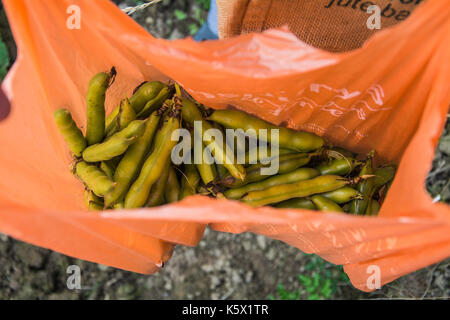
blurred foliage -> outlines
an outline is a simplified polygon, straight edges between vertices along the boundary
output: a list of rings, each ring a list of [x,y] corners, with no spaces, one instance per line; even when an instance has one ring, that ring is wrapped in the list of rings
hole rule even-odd
[[[305,273],[298,275],[298,281],[299,288],[292,291],[286,290],[283,284],[279,284],[277,288],[277,296],[271,295],[268,299],[275,300],[297,300],[302,299],[315,300],[332,299],[338,291],[338,286],[350,286],[350,282],[348,277],[343,270],[342,266],[337,266],[330,263],[315,255],[311,255],[305,254],[311,257],[309,261],[305,266]]]
[[[7,73],[10,63],[10,58],[8,52],[8,50],[6,44],[2,41],[4,40],[0,39],[0,80],[3,80]]]

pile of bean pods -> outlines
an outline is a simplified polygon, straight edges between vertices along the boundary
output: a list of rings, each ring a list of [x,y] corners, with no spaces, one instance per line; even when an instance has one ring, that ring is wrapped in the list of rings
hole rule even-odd
[[[214,110],[197,103],[175,83],[166,84],[158,81],[144,82],[135,89],[131,97],[125,99],[105,118],[105,97],[116,76],[116,71],[113,67],[110,72],[101,72],[90,80],[86,96],[87,120],[85,136],[77,126],[68,110],[62,109],[55,111],[54,118],[58,128],[73,155],[72,171],[85,185],[85,202],[89,210],[96,210],[153,207],[175,202],[195,194],[240,201],[254,207],[269,205],[278,208],[299,208],[323,211],[330,211],[372,216],[377,214],[395,173],[395,166],[388,165],[375,168],[373,162],[374,152],[361,156],[340,148],[327,145],[322,138],[314,134],[276,126],[238,110]],[[173,138],[176,131],[183,128],[200,137],[200,145],[210,151],[213,161],[196,161],[175,165],[172,160],[171,155],[179,140]],[[228,152],[226,139],[220,143],[206,134],[209,129],[218,129],[225,135],[226,130],[231,129],[244,131],[243,146],[249,148],[240,162],[235,152]],[[270,134],[262,135],[261,129],[278,129],[277,150],[273,156],[271,146],[275,144]],[[268,167],[275,158],[278,162],[278,171],[272,175],[263,174],[263,169]],[[191,142],[189,158],[204,157],[203,153],[195,154],[194,142]],[[258,152],[262,140],[268,145],[265,153]],[[255,148],[250,148],[250,139],[257,142]]]

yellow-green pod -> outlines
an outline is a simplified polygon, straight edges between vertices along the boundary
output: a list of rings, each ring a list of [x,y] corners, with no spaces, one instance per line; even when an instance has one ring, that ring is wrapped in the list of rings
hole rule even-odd
[[[88,207],[91,202],[93,202],[97,203],[103,206],[103,199],[94,194],[93,192],[87,189],[86,189],[84,193],[84,200],[87,208]]]
[[[163,87],[156,97],[150,100],[146,103],[144,107],[137,115],[138,118],[145,118],[161,107],[166,100],[170,95],[172,90],[168,87]]]
[[[202,163],[196,164],[196,166],[198,171],[201,177],[204,184],[207,185],[215,181],[217,176],[217,173],[216,168],[214,164],[209,164],[204,161],[200,162]]]
[[[90,165],[83,161],[81,161],[76,164],[75,170],[77,175],[85,184],[88,188],[98,196],[102,197],[109,192],[114,188],[114,184],[112,180],[100,169],[94,165]]]
[[[362,199],[364,198],[362,194],[360,192],[353,188],[347,186],[336,190],[321,194],[323,196],[339,204],[343,204],[356,199]]]
[[[115,169],[106,161],[102,161],[100,164],[100,169],[111,179],[113,179]]]
[[[222,142],[222,147],[220,147],[219,143],[213,139],[209,140],[204,134],[207,130],[214,129],[212,125],[208,122],[203,119],[201,113],[196,105],[191,101],[187,99],[183,99],[182,102],[183,106],[182,110],[183,120],[188,123],[196,130],[200,130],[200,127],[193,124],[197,121],[201,123],[201,131],[196,132],[202,139],[205,145],[211,152],[217,163],[223,164],[227,169],[231,175],[235,178],[239,180],[244,180],[246,173],[245,168],[240,164],[238,164],[233,154],[227,154],[225,147]]]
[[[196,191],[200,181],[200,176],[194,164],[185,164],[185,168],[184,175],[182,175],[181,189],[180,200],[181,200],[191,195],[197,194],[196,193]]]
[[[87,146],[87,142],[83,135],[82,131],[78,128],[71,115],[69,111],[65,109],[59,109],[54,112],[54,117],[56,125],[58,129],[62,135],[70,150],[75,156],[80,157],[83,151]]]
[[[135,142],[144,132],[147,120],[136,120],[131,123],[123,130],[115,134],[102,143],[90,146],[83,151],[83,159],[88,162],[98,162],[112,159],[116,157],[125,153],[129,146]]]
[[[157,112],[156,112],[151,115],[146,123],[144,132],[140,138],[131,146],[127,150],[117,167],[114,174],[114,180],[117,184],[113,191],[105,196],[105,202],[108,207],[115,203],[122,200],[126,194],[131,184],[140,172],[145,157],[150,149],[154,135],[158,127],[161,115]]]
[[[227,128],[237,129],[241,129],[247,132],[251,133],[251,129],[257,135],[253,138],[260,138],[261,129],[266,129],[268,142],[271,142],[272,135],[270,130],[279,130],[278,138],[278,144],[280,147],[294,150],[301,152],[306,152],[318,149],[322,147],[325,141],[320,137],[312,133],[301,131],[297,131],[290,129],[276,126],[270,123],[241,111],[237,110],[225,110],[216,110],[208,119],[218,123]]]
[[[173,167],[171,165],[169,168],[169,172],[168,177],[165,188],[165,198],[168,204],[169,203],[174,203],[178,201],[180,196],[180,187],[178,179],[175,171]]]
[[[138,177],[129,190],[125,198],[125,208],[136,208],[144,206],[147,201],[152,186],[161,175],[164,170],[165,166],[170,160],[171,153],[177,142],[172,140],[172,135],[174,131],[180,128],[180,121],[176,112],[172,111],[169,117],[164,122],[162,127],[155,136],[155,144],[153,150],[149,156],[145,161]]]
[[[361,163],[361,162],[354,159],[355,158],[351,158],[343,157],[345,158],[335,159],[328,161],[323,162],[316,167],[321,173],[323,175],[339,175],[344,176],[349,174],[353,171],[355,167]]]
[[[165,189],[169,174],[169,163],[167,163],[161,175],[152,187],[148,198],[146,202],[145,207],[154,207],[162,205],[166,203],[165,196]]]
[[[210,164],[205,161],[204,157],[203,150],[205,150],[205,146],[202,142],[200,151],[201,153],[201,161],[196,161],[200,163],[196,163],[193,160],[193,162],[197,168],[198,172],[199,173],[202,180],[205,185],[208,185],[212,183],[216,180],[217,176],[216,164],[212,163]],[[191,143],[192,143],[191,147],[192,153],[196,151],[194,147],[194,132],[192,128],[191,128],[190,132],[191,136]],[[193,158],[195,159],[195,155]]]
[[[116,73],[115,69],[113,67],[109,73],[105,72],[98,73],[90,80],[86,96],[87,112],[86,137],[88,145],[93,145],[99,143],[103,140],[105,133],[105,103],[106,91],[111,84],[115,77]]]
[[[371,195],[373,194],[374,179],[368,179],[364,180],[357,184],[356,189],[363,195],[363,199],[357,199],[353,200],[350,204],[350,212],[354,214],[364,215],[371,199]],[[368,156],[367,160],[360,172],[359,176],[368,175],[373,175],[372,159],[374,152],[372,151]]]
[[[315,210],[317,210],[317,209],[313,202],[310,200],[306,198],[295,198],[293,199],[287,200],[280,203],[274,205],[274,207],[279,208],[304,209]]]
[[[124,204],[123,202],[119,202],[115,204],[112,206],[113,209],[118,210],[124,209]]]
[[[245,165],[257,164],[257,163],[271,158],[272,156],[272,151],[270,146],[271,145],[267,146],[267,155],[265,156],[260,155],[259,148],[255,148],[246,152],[245,157]],[[287,154],[292,154],[296,151],[288,149],[280,148],[278,150],[278,156],[284,155]]]
[[[318,209],[318,210],[322,211],[326,211],[343,212],[343,209],[337,204],[333,201],[323,196],[319,195],[315,195],[311,197],[311,200]]]
[[[239,199],[249,192],[254,191],[262,190],[278,185],[293,183],[304,180],[311,179],[321,174],[318,170],[313,168],[300,168],[291,172],[284,174],[272,176],[264,180],[246,185],[238,188],[229,189],[223,193],[229,199]]]
[[[94,202],[90,202],[88,205],[88,210],[91,211],[102,211],[104,210],[104,206],[101,204]]]
[[[216,164],[216,168],[217,174],[219,178],[220,179],[224,178],[228,174],[228,170],[221,164]]]
[[[136,114],[129,101],[129,99],[125,99],[120,102],[119,112],[118,116],[114,119],[113,125],[109,126],[106,130],[106,137],[109,137],[121,130],[125,128],[133,121],[137,119]]]
[[[145,82],[138,86],[134,91],[132,96],[129,100],[131,105],[137,115],[142,110],[147,102],[155,98],[158,94],[163,88],[167,87],[167,85],[159,81],[153,81],[151,82]],[[106,130],[109,131],[115,120],[119,113],[120,107],[118,106],[110,113],[106,119]]]
[[[226,187],[235,188],[243,186],[253,182],[257,182],[268,178],[269,176],[262,173],[262,168],[266,168],[271,166],[271,163],[265,164],[261,163],[257,163],[246,168],[246,175],[245,179],[241,181],[229,175],[222,179],[221,178],[220,184]],[[283,174],[288,173],[300,167],[307,165],[313,157],[317,155],[316,153],[295,153],[293,154],[286,154],[276,157],[272,158],[272,162],[278,160],[278,169],[277,174]]]
[[[347,185],[354,185],[373,176],[368,176],[358,177],[354,179],[346,179],[337,175],[328,175],[326,176],[319,176],[311,179],[289,184],[274,186],[264,190],[250,192],[240,200],[247,204],[256,207],[280,202],[294,198],[301,198],[308,197],[315,194],[319,194],[339,189]]]

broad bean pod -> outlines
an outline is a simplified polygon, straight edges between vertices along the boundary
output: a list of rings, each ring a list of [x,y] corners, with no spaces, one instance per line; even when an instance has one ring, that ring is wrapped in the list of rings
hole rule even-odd
[[[283,127],[279,127],[241,111],[235,110],[215,110],[209,118],[209,119],[222,125],[227,128],[238,129],[242,129],[247,132],[250,129],[255,130],[256,134],[255,138],[261,138],[259,130],[264,129],[268,130],[279,129],[279,141],[278,145],[283,148],[290,149],[301,152],[306,152],[318,149],[322,147],[324,143],[322,138],[312,133],[301,131],[297,131]],[[267,136],[268,142],[271,142],[271,135],[268,131]]]
[[[160,122],[161,114],[158,112],[154,112],[146,122],[144,131],[141,137],[132,145],[128,149],[119,163],[114,174],[114,180],[117,184],[114,190],[105,196],[105,202],[106,206],[109,206],[120,201],[122,201],[128,190],[131,184],[140,172],[145,157],[150,149],[154,136]]]
[[[121,101],[119,109],[119,113],[117,117],[115,119],[112,125],[106,128],[106,137],[109,137],[128,126],[131,122],[137,119],[136,114],[129,101],[129,99],[125,99]]]
[[[370,201],[373,190],[374,183],[374,179],[367,179],[369,180],[364,180],[357,184],[356,189],[363,195],[364,199],[357,199],[353,200],[350,204],[350,213],[361,215],[364,215],[368,205]],[[372,163],[373,151],[369,155],[367,160],[360,172],[359,176],[368,175],[373,175],[373,170]]]
[[[347,186],[336,190],[321,194],[323,196],[339,204],[343,204],[351,201],[357,199],[362,199],[364,198],[362,194],[360,192],[353,188]]]
[[[317,210],[317,208],[313,202],[309,199],[305,198],[294,198],[275,204],[274,207],[279,208],[303,209],[315,210]]]
[[[137,115],[144,108],[147,102],[155,98],[162,89],[167,87],[167,85],[159,81],[153,81],[149,82],[145,82],[138,86],[134,91],[132,96],[129,100],[131,105]],[[106,119],[106,130],[110,130],[109,127],[112,126],[115,120],[119,113],[120,107],[119,105],[110,113]]]
[[[311,197],[311,200],[320,211],[326,211],[343,212],[343,210],[340,206],[330,199],[320,195],[315,195]]]
[[[54,117],[56,125],[62,136],[64,140],[67,144],[70,150],[75,156],[80,157],[82,153],[87,146],[87,142],[83,135],[82,131],[78,128],[71,115],[69,111],[65,109],[59,109],[54,112]]]
[[[196,191],[200,181],[200,176],[194,164],[185,164],[184,176],[183,174],[182,176],[181,189],[180,200],[181,200],[191,195],[197,194],[196,193]]]
[[[259,163],[258,164],[252,165],[246,168],[246,175],[245,180],[241,181],[229,175],[222,179],[221,178],[220,184],[226,187],[233,188],[240,187],[248,184],[253,182],[257,182],[265,179],[270,177],[262,174],[261,169],[263,168],[270,167],[270,163],[267,164]],[[292,154],[288,154],[282,155],[278,158],[278,174],[283,174],[288,173],[300,167],[307,165],[313,157],[317,155],[316,153],[296,153]],[[271,161],[276,161],[276,158],[271,158]]]
[[[157,133],[155,139],[154,149],[144,163],[138,177],[129,190],[125,198],[125,208],[135,208],[142,207],[147,201],[152,186],[162,174],[165,165],[170,159],[171,153],[177,142],[172,140],[172,133],[176,130],[180,128],[180,123],[178,109],[172,111],[164,122],[162,128]],[[178,108],[176,103],[173,108]]]
[[[180,191],[181,193],[180,185],[178,180],[177,175],[173,167],[171,165],[169,168],[169,172],[165,188],[165,198],[168,204],[169,203],[174,203],[178,201],[180,197]]]
[[[374,176],[365,176],[352,179],[348,179],[335,175],[327,175],[325,176],[319,176],[309,180],[302,181],[295,183],[275,186],[264,190],[250,192],[240,200],[247,204],[256,207],[280,202],[294,198],[304,198],[315,194],[319,194],[339,189],[347,185],[352,185]]]
[[[108,160],[112,159],[118,156],[124,154],[128,147],[132,144],[142,135],[145,129],[145,124],[148,120],[135,120],[129,124],[126,128],[119,132],[115,134],[103,142],[101,143],[90,146],[83,151],[83,159],[88,162],[96,162]]]
[[[106,91],[115,79],[116,71],[114,66],[109,73],[105,72],[98,73],[90,80],[86,96],[87,112],[86,137],[88,145],[93,145],[99,143],[103,140],[105,133],[105,103]]]
[[[204,143],[206,147],[210,149],[211,153],[216,160],[216,162],[224,165],[232,176],[237,179],[242,180],[245,178],[246,173],[245,169],[242,165],[237,163],[236,159],[234,158],[234,154],[227,154],[225,147],[222,142],[222,147],[220,147],[219,143],[213,139],[209,141],[205,139],[204,132],[210,129],[214,129],[212,125],[203,119],[201,113],[196,105],[191,101],[187,99],[182,100],[183,105],[182,112],[183,120],[190,124],[195,130],[199,126],[194,126],[194,121],[201,121],[202,127],[201,132],[196,132],[201,136]]]
[[[95,193],[97,196],[102,197],[109,192],[112,191],[115,185],[113,181],[102,171],[97,166],[89,164],[83,161],[81,161],[76,164],[75,169],[76,175],[84,182],[88,189]]]
[[[317,169],[311,168],[300,168],[288,173],[279,175],[272,176],[266,179],[259,182],[248,184],[242,187],[228,190],[224,192],[225,197],[229,199],[239,199],[249,192],[253,191],[264,190],[270,187],[286,184],[298,182],[304,180],[308,180],[320,175],[320,173]]]

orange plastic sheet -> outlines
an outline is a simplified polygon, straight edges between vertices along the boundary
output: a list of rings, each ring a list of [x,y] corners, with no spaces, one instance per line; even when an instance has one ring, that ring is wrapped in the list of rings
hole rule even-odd
[[[427,1],[405,22],[376,34],[361,49],[339,54],[331,54],[304,44],[287,30],[270,30],[260,34],[249,34],[226,40],[197,43],[190,39],[171,41],[155,39],[109,1],[66,0],[3,0],[19,50],[18,59],[2,85],[11,103],[11,113],[0,124],[0,231],[16,238],[72,256],[140,273],[156,272],[170,257],[174,244],[197,246],[207,224],[219,231],[236,233],[252,232],[281,240],[308,253],[315,253],[333,263],[343,265],[354,286],[364,291],[374,290],[379,275],[381,285],[413,271],[444,259],[450,255],[450,208],[444,204],[434,203],[425,190],[425,181],[446,116],[450,99],[450,36],[450,7],[447,0]],[[70,154],[53,122],[52,111],[63,106],[69,108],[78,124],[85,127],[85,94],[90,77],[114,65],[119,75],[107,94],[107,109],[111,110],[143,80],[177,80],[197,100],[214,108],[236,107],[274,123],[314,132],[334,144],[362,153],[375,149],[381,161],[399,163],[398,172],[378,217],[374,218],[299,210],[264,208],[254,209],[240,203],[194,196],[179,203],[152,209],[94,212],[85,211],[82,198],[83,186],[69,171]],[[74,20],[79,12],[80,29],[73,29]]]

